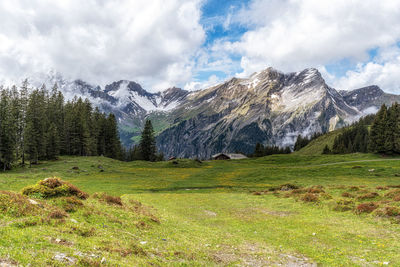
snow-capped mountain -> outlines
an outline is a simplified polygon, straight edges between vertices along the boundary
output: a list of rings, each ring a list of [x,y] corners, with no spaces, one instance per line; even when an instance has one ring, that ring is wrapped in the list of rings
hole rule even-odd
[[[158,148],[167,156],[196,157],[207,158],[212,154],[223,151],[230,152],[239,151],[250,154],[257,142],[282,146],[293,145],[298,135],[310,135],[315,132],[323,132],[335,129],[353,121],[366,114],[375,112],[383,102],[387,104],[400,100],[399,96],[384,93],[378,86],[372,86],[350,91],[338,91],[328,86],[317,69],[310,68],[300,72],[284,74],[272,68],[268,68],[245,79],[234,78],[221,84],[200,91],[190,92],[177,88],[172,88],[156,93],[151,93],[142,88],[139,84],[132,81],[121,80],[102,87],[77,80],[72,82],[65,80],[59,75],[50,75],[46,82],[49,87],[56,82],[68,100],[78,95],[87,98],[96,106],[106,112],[113,112],[119,120],[121,137],[126,145],[137,139],[146,117],[152,119],[157,135]]]

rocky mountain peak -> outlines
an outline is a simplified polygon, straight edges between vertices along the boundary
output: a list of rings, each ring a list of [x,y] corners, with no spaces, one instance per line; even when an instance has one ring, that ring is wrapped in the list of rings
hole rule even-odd
[[[130,145],[132,137],[140,135],[140,131],[146,118],[154,119],[160,133],[157,139],[158,147],[166,156],[193,157],[197,156],[207,158],[211,155],[222,151],[251,153],[256,143],[282,146],[293,145],[298,135],[309,135],[316,132],[332,130],[356,119],[363,115],[374,112],[383,103],[388,104],[400,100],[399,96],[386,94],[378,86],[371,86],[351,91],[338,91],[327,85],[320,72],[314,68],[309,68],[299,72],[283,73],[273,68],[268,68],[245,78],[233,78],[215,86],[200,91],[190,92],[174,87],[155,93],[148,92],[138,83],[125,80],[116,81],[104,87],[92,85],[81,80],[67,81],[58,76],[48,80],[52,82],[57,81],[68,100],[76,95],[87,98],[104,112],[111,112],[116,115],[121,126],[121,137],[126,145]]]

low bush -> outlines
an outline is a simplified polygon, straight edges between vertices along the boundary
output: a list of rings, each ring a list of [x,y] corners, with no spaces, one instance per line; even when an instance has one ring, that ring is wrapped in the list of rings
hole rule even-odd
[[[319,199],[318,195],[311,193],[307,193],[303,195],[299,198],[304,202],[318,202],[319,200]]]
[[[380,195],[376,192],[371,192],[364,194],[357,197],[358,200],[373,199],[379,196]]]
[[[62,219],[68,216],[69,215],[65,212],[61,210],[55,210],[51,212],[50,212],[48,216],[49,219]]]
[[[35,197],[42,198],[47,198],[67,196],[75,196],[81,199],[87,199],[89,195],[70,183],[63,181],[59,178],[48,178],[40,181],[35,185],[28,186],[22,189],[22,194]]]
[[[37,214],[41,212],[41,208],[37,205],[31,203],[27,197],[20,194],[15,193],[7,191],[0,191],[0,212],[3,214],[7,214],[14,217],[20,217],[28,215],[32,215]]]
[[[283,191],[287,191],[297,189],[301,188],[300,187],[296,185],[288,183],[280,185],[280,190]]]
[[[79,199],[75,197],[66,197],[61,200],[63,209],[67,212],[75,212],[78,208],[83,206],[84,205],[82,201]]]
[[[123,206],[123,205],[122,201],[120,197],[108,195],[107,193],[95,193],[93,196],[93,197],[105,202],[108,204],[112,204],[116,205]]]
[[[293,195],[302,194],[306,192],[306,190],[304,189],[295,189],[291,191],[290,194]]]
[[[400,208],[391,206],[386,206],[388,207],[379,208],[374,211],[374,213],[376,216],[383,217],[395,217],[400,216]]]
[[[352,194],[348,192],[344,192],[340,195],[343,197],[349,198],[353,198],[356,197]]]
[[[377,186],[376,189],[379,190],[383,190],[381,191],[385,190],[388,190],[390,188],[386,186]]]
[[[357,191],[358,191],[361,189],[357,186],[352,186],[347,190],[350,191],[354,191],[352,192]]]
[[[372,202],[367,202],[369,203],[363,203],[358,205],[355,209],[355,213],[359,214],[364,213],[370,213],[379,207],[376,203]]]
[[[313,186],[309,188],[307,188],[307,192],[310,193],[316,194],[321,193],[325,193],[325,191],[324,191],[322,186]]]
[[[354,203],[352,200],[342,199],[341,199],[336,201],[333,207],[333,210],[342,212],[347,211],[354,209]]]
[[[393,199],[399,197],[400,197],[400,189],[396,189],[392,190],[388,192],[384,195],[386,198],[390,198]]]
[[[278,186],[271,187],[267,190],[270,191],[289,191],[299,189],[300,187],[296,185],[289,183],[285,183],[287,184],[283,184]]]

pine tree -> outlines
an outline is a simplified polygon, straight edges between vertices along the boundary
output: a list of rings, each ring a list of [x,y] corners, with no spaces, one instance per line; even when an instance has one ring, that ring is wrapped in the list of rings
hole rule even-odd
[[[29,154],[30,165],[33,164],[37,164],[40,158],[45,158],[46,154],[46,150],[45,129],[47,120],[46,118],[45,105],[45,101],[44,96],[42,91],[38,90],[34,90],[30,95],[26,114],[26,123],[27,121],[26,129],[24,132],[24,143],[26,152]]]
[[[25,166],[25,146],[26,148],[25,139],[25,130],[27,123],[26,115],[27,113],[29,98],[29,84],[27,79],[25,79],[20,89],[20,98],[19,102],[20,112],[20,117],[18,121],[17,130],[17,137],[18,143],[16,148],[20,150],[21,158],[21,164]]]
[[[114,114],[109,114],[105,125],[105,140],[106,156],[111,158],[120,159],[121,159],[121,145],[119,136],[117,123]]]
[[[140,145],[141,153],[143,160],[150,161],[154,161],[156,158],[156,145],[155,141],[154,132],[151,121],[150,120],[146,120],[144,129],[141,136]]]
[[[58,158],[58,157],[60,153],[60,147],[59,134],[56,126],[55,123],[51,123],[51,124],[48,130],[47,139],[47,159],[53,160]]]
[[[382,104],[381,108],[377,114],[371,127],[370,134],[369,146],[369,150],[373,152],[384,153],[385,151],[386,126],[387,120],[387,109],[386,105]]]
[[[255,147],[254,154],[253,152],[254,157],[260,157],[264,156],[264,146],[262,144],[258,143],[257,143]]]
[[[4,171],[10,169],[11,169],[11,165],[14,160],[15,144],[15,128],[13,124],[13,119],[12,115],[9,111],[11,105],[10,102],[11,98],[9,94],[6,90],[1,90],[0,101],[0,166]]]
[[[323,148],[322,154],[331,154],[331,152],[332,152],[328,146],[329,145],[325,145],[324,150]]]

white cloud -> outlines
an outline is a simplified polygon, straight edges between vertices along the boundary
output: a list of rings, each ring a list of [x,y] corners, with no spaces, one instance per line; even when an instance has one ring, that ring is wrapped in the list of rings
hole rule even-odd
[[[371,78],[371,83],[377,83],[384,80],[393,73],[397,73],[399,62],[395,60],[386,61],[393,55],[388,57],[376,66],[376,63],[369,63],[369,52],[373,49],[390,47],[400,41],[400,1],[386,0],[336,0],[332,1],[310,0],[254,0],[236,16],[236,22],[249,27],[249,29],[238,42],[224,42],[223,45],[217,44],[220,50],[241,55],[242,76],[246,76],[261,69],[272,66],[283,71],[297,71],[307,67],[325,66],[329,64],[333,64],[345,59],[353,63],[364,63],[360,68],[369,69],[369,72],[382,72],[376,81]],[[383,87],[386,83],[381,83]],[[400,81],[400,77],[396,80]]]
[[[208,80],[204,81],[194,81],[190,82],[185,85],[184,89],[190,91],[194,91],[203,89],[211,87],[216,85],[222,81],[215,75],[211,75]]]
[[[345,76],[338,79],[334,86],[339,89],[347,90],[351,90],[371,85],[377,85],[384,90],[388,92],[399,94],[400,92],[400,55],[395,58],[387,62],[381,63],[369,62],[365,64],[359,64],[355,70],[348,71]]]
[[[102,84],[121,79],[135,80],[149,87],[166,87],[184,83],[192,77],[193,65],[192,60],[196,52],[204,42],[205,33],[199,22],[201,14],[200,10],[201,0],[117,0],[113,1],[99,0],[1,0],[0,5],[0,16],[2,21],[0,25],[0,79],[10,79],[17,80],[53,69],[72,79],[80,78],[92,83]]]

